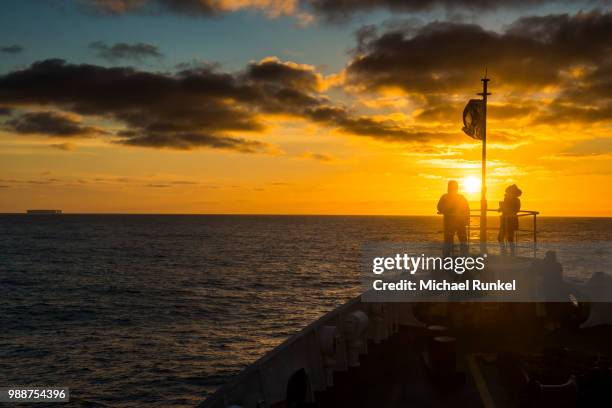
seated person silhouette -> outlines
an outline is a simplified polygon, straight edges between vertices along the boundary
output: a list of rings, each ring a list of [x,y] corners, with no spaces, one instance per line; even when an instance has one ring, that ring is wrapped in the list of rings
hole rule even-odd
[[[444,218],[444,234],[443,257],[450,256],[453,245],[454,235],[457,234],[460,244],[460,252],[461,256],[467,256],[468,252],[466,227],[469,222],[469,205],[464,196],[458,193],[458,182],[451,179],[448,183],[448,192],[441,197],[438,203],[437,208],[439,213],[443,214]]]

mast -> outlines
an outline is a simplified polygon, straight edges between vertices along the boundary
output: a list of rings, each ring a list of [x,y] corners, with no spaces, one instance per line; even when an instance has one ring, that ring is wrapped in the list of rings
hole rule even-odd
[[[484,78],[481,79],[483,86],[483,92],[477,94],[482,96],[483,106],[482,133],[482,163],[481,188],[480,237],[480,253],[483,254],[487,252],[487,210],[486,187],[486,147],[487,135],[486,131],[487,113],[487,96],[491,94],[487,92],[489,79],[487,77],[486,68]]]

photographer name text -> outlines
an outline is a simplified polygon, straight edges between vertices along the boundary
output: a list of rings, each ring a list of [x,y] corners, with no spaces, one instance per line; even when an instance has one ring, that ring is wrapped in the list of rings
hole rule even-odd
[[[386,282],[382,280],[374,280],[372,284],[373,289],[377,291],[473,291],[516,291],[516,280],[505,282],[498,280],[494,282],[482,281],[476,279],[459,282],[452,282],[445,280],[437,280],[433,279],[425,280],[421,280],[417,282],[405,279],[392,282]]]

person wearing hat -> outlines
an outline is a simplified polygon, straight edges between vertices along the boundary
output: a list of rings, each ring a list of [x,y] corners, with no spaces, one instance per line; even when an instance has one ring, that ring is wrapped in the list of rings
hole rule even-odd
[[[458,193],[458,183],[454,180],[449,180],[447,188],[447,193],[441,196],[437,206],[438,213],[444,214],[444,237],[443,256],[446,257],[451,255],[454,237],[456,233],[460,242],[460,250],[461,256],[467,256],[468,252],[466,227],[469,223],[469,216],[470,212],[468,203],[464,196]]]
[[[508,245],[510,247],[511,255],[515,256],[515,233],[519,226],[517,214],[521,207],[520,197],[523,192],[517,187],[516,183],[506,188],[504,198],[504,200],[500,202],[500,206],[498,210],[501,214],[500,219],[500,228],[498,236],[498,241],[500,245],[500,250],[502,253],[506,253]]]

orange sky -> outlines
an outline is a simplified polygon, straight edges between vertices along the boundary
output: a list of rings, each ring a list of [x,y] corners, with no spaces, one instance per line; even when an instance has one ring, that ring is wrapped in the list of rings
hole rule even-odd
[[[278,144],[283,151],[271,154],[246,154],[205,150],[187,152],[112,146],[98,141],[78,140],[76,150],[68,152],[48,147],[48,143],[34,139],[28,142],[9,140],[2,143],[1,171],[6,178],[0,191],[0,212],[21,212],[28,208],[60,208],[67,212],[208,213],[339,214],[434,214],[436,200],[445,189],[448,179],[480,178],[480,143],[464,136],[461,145],[439,145],[440,153],[416,152],[411,146],[383,143],[353,136],[333,135],[332,131],[312,127],[302,123],[285,123],[259,137],[264,140]],[[523,190],[523,208],[538,210],[544,215],[610,216],[610,198],[612,194],[609,154],[564,155],[580,140],[579,132],[569,128],[564,136],[571,141],[562,144],[551,141],[552,135],[543,131],[525,136],[526,140],[509,145],[496,145],[494,135],[490,139],[489,158],[489,198],[491,207],[503,197],[503,187],[516,182]],[[479,193],[466,193],[476,209]],[[495,134],[496,120],[490,122],[491,135]],[[325,152],[323,157],[315,158],[315,152]]]

